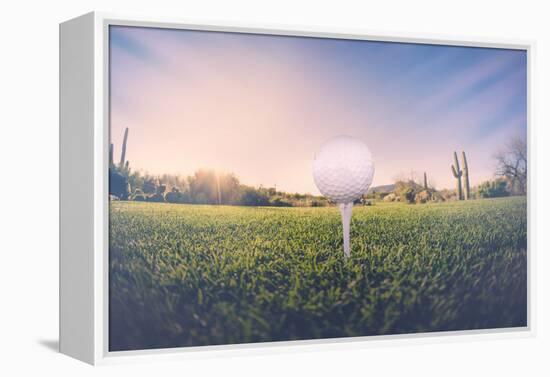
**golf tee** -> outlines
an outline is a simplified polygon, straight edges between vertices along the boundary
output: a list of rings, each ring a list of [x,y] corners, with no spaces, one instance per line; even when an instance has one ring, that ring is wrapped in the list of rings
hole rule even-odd
[[[341,213],[343,230],[343,235],[344,253],[346,258],[349,258],[350,254],[350,225],[353,207],[353,203],[339,203],[338,205]]]

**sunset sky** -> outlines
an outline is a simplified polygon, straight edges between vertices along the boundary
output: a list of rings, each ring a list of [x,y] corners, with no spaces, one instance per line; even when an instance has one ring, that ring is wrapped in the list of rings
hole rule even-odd
[[[323,141],[338,135],[349,135],[363,140],[372,152],[376,167],[373,186],[392,183],[397,176],[409,177],[412,171],[425,172],[438,189],[455,187],[450,167],[453,151],[466,151],[470,169],[470,180],[473,186],[493,176],[494,165],[493,154],[513,137],[526,135],[526,90],[527,68],[525,51],[297,37],[291,37],[112,26],[110,31],[111,85],[111,137],[115,147],[115,161],[119,158],[124,127],[130,128],[127,155],[132,169],[155,174],[169,173],[189,175],[201,168],[235,173],[243,184],[273,186],[285,191],[318,193],[311,174],[312,157]]]

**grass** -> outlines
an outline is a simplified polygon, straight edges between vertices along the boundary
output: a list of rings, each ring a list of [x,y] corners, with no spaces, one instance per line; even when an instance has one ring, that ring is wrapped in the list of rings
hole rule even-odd
[[[526,198],[510,198],[420,205],[380,204],[370,207],[355,207],[351,227],[352,257],[346,261],[343,256],[340,216],[336,208],[289,208],[206,206],[126,202],[111,202],[110,249],[110,350],[123,350],[287,340],[526,326],[527,313],[527,231]]]

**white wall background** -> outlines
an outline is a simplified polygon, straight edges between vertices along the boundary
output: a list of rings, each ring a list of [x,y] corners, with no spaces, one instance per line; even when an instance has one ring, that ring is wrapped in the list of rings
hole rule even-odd
[[[74,376],[101,375],[159,376],[164,375],[208,376],[212,375],[267,376],[319,375],[323,376],[364,375],[443,375],[447,376],[484,375],[514,376],[525,375],[550,375],[549,287],[548,228],[545,213],[548,208],[550,180],[548,176],[550,111],[549,73],[550,65],[550,13],[542,1],[423,1],[270,0],[266,1],[154,0],[38,1],[20,0],[2,2],[1,40],[0,101],[0,162],[2,169],[0,184],[1,257],[0,264],[0,374],[5,376],[53,374]],[[420,344],[405,342],[397,346],[363,346],[325,347],[313,352],[293,347],[290,352],[241,357],[123,366],[92,368],[52,351],[57,345],[58,317],[58,23],[91,10],[99,10],[138,14],[193,18],[201,21],[216,20],[355,28],[380,32],[411,32],[472,37],[527,38],[537,42],[534,90],[537,180],[535,245],[537,337],[528,339],[468,341],[445,343],[430,341]]]

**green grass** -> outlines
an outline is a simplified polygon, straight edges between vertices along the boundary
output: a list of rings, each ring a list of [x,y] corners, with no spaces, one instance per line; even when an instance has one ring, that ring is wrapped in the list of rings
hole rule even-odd
[[[120,350],[387,334],[526,326],[527,223],[525,198],[500,199],[420,205],[380,204],[370,207],[355,207],[351,227],[352,257],[346,261],[343,256],[340,216],[336,208],[288,208],[209,206],[123,202],[111,202],[110,249],[110,350]]]

